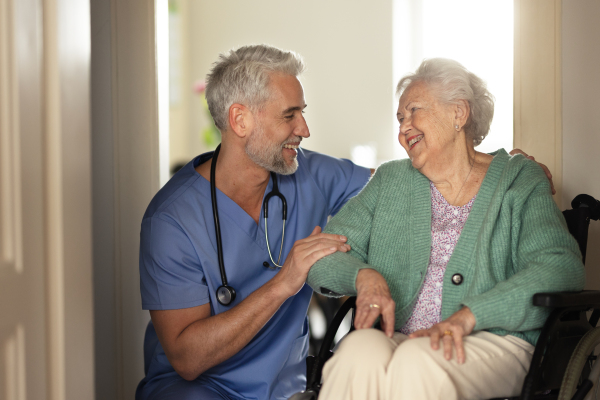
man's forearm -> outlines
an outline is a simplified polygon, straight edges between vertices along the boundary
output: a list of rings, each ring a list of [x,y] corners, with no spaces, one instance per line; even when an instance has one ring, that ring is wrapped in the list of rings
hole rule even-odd
[[[259,331],[269,320],[288,297],[277,285],[277,279],[274,278],[231,309],[220,314],[196,321],[183,330],[171,347],[169,360],[175,369],[184,379],[193,380],[208,369],[225,361],[240,351]]]
[[[184,379],[192,380],[208,369],[226,360],[236,354],[250,341],[275,313],[284,301],[299,291],[304,285],[309,269],[318,260],[337,251],[345,252],[350,250],[344,236],[320,233],[320,228],[316,226],[310,236],[295,242],[279,272],[270,280],[237,305],[229,310],[214,316],[210,316],[210,306],[206,304],[200,306],[176,310],[150,311],[159,339],[172,366]]]

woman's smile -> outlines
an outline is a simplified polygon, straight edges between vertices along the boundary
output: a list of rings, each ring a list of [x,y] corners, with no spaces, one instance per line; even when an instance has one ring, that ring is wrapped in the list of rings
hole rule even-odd
[[[412,150],[413,147],[423,139],[424,135],[422,134],[418,135],[416,135],[411,137],[407,140],[409,148],[409,150]]]

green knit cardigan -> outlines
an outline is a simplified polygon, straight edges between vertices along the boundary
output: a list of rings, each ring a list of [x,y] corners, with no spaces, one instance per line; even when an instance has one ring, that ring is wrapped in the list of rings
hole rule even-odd
[[[503,150],[498,150],[494,156],[446,269],[443,286],[441,319],[446,319],[463,306],[468,306],[476,318],[475,330],[485,330],[500,335],[512,334],[534,345],[550,310],[532,305],[532,296],[538,292],[569,291],[581,290],[584,285],[585,273],[577,243],[568,232],[564,218],[552,199],[549,182],[541,168],[535,163],[520,155],[510,156]],[[318,261],[310,270],[307,281],[313,289],[324,294],[356,295],[355,282],[359,269],[374,268],[386,279],[396,306],[395,329],[399,330],[410,316],[425,278],[431,250],[431,197],[429,180],[411,165],[410,160],[397,160],[380,166],[366,187],[343,208],[327,225],[325,232],[346,235],[353,250],[347,253],[337,252]],[[459,285],[453,284],[451,278],[456,273],[463,275],[463,282]]]

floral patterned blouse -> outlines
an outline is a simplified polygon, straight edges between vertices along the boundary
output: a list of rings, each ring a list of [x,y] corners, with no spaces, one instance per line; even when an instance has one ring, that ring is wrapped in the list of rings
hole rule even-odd
[[[431,198],[432,196],[431,252],[425,280],[417,298],[412,314],[399,332],[407,335],[421,329],[427,329],[441,321],[441,313],[443,280],[446,267],[460,236],[462,230],[472,208],[476,195],[464,206],[453,206],[448,203],[432,182],[430,182]]]

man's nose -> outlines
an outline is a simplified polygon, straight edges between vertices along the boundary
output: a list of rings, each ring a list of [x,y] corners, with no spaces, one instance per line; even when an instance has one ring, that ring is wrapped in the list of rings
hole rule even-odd
[[[300,120],[293,133],[298,136],[300,136],[306,138],[310,137],[310,134],[308,126],[304,117],[303,115]]]

